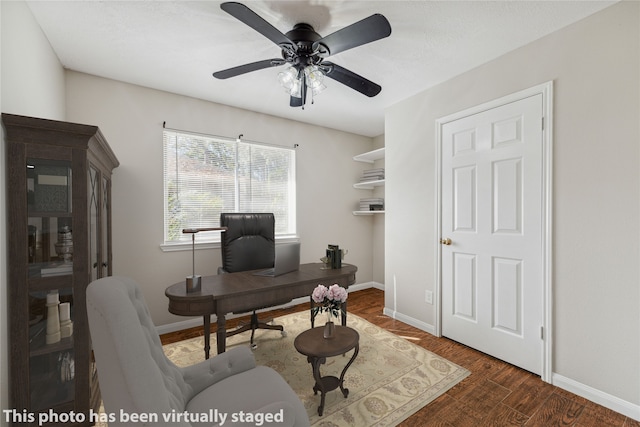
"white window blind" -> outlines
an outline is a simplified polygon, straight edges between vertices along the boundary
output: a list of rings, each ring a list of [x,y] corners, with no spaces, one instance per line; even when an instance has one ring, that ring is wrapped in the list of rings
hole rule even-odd
[[[164,160],[164,241],[168,244],[191,240],[191,235],[182,233],[183,228],[218,227],[221,212],[274,212],[276,223],[276,236],[294,235],[296,231],[295,168],[295,149],[176,131],[164,129],[163,134]],[[200,242],[207,241],[219,241],[219,233],[204,233],[196,239]]]

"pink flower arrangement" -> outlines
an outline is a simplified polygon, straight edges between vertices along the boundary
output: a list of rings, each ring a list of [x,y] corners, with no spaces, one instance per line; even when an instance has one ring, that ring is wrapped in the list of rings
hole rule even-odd
[[[314,307],[314,316],[319,312],[328,312],[337,317],[338,313],[342,311],[342,304],[347,300],[348,294],[346,290],[337,284],[334,284],[327,288],[327,287],[321,284],[314,289],[311,296],[314,302],[319,305]]]

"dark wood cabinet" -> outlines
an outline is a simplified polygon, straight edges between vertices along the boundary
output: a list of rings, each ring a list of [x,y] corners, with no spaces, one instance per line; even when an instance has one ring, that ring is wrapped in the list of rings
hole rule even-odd
[[[74,419],[84,425],[91,424],[90,410],[97,411],[100,401],[95,363],[92,356],[85,301],[86,287],[91,281],[112,274],[111,227],[111,173],[120,164],[98,127],[8,114],[2,114],[7,155],[7,165],[8,277],[10,407],[20,413],[34,414],[52,411],[62,414],[85,414]]]

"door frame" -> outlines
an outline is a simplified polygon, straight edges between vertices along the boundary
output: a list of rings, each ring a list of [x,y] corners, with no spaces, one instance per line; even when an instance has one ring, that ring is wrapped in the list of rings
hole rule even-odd
[[[553,111],[553,80],[461,111],[443,117],[436,120],[436,165],[435,172],[436,194],[436,205],[435,252],[436,256],[435,289],[434,301],[435,305],[435,333],[437,337],[442,337],[442,246],[439,239],[444,237],[441,230],[442,222],[442,187],[441,183],[442,165],[442,127],[447,123],[542,93],[543,98],[542,149],[542,200],[543,210],[542,215],[543,227],[542,246],[543,314],[540,320],[542,325],[541,336],[543,341],[541,379],[551,384],[552,378],[553,311],[552,276],[552,209]]]

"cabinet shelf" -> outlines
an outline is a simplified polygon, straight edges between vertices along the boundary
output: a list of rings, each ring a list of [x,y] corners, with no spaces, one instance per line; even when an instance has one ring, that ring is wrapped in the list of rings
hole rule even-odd
[[[46,344],[45,341],[46,331],[43,326],[42,332],[37,336],[31,344],[32,348],[30,351],[30,357],[33,357],[57,352],[61,352],[67,350],[73,350],[74,341],[73,340],[73,336],[66,338],[62,338],[59,342],[52,344]]]
[[[28,211],[28,215],[31,219],[31,217],[36,218],[56,218],[54,217],[63,218],[71,218],[72,214],[70,212],[64,211],[49,212],[43,211],[34,211],[30,210]]]
[[[52,276],[44,276],[46,277],[38,276],[30,277],[26,280],[28,280],[28,289],[31,291],[48,291],[55,290],[63,288],[69,288],[73,286],[73,273],[69,274]]]

